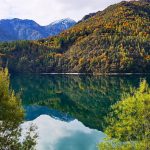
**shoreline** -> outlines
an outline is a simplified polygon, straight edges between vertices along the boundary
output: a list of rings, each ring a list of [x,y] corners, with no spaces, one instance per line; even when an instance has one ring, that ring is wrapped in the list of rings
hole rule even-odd
[[[128,76],[133,75],[150,75],[150,73],[40,73],[38,74],[45,75],[92,75],[105,76],[111,76],[124,75],[130,75]]]

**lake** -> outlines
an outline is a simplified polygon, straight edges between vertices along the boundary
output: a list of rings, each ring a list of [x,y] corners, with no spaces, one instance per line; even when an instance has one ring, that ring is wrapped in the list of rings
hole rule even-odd
[[[22,102],[24,108],[26,112],[25,118],[25,122],[22,126],[26,129],[32,122],[38,126],[37,131],[39,135],[38,139],[37,150],[97,150],[97,144],[103,140],[105,136],[103,132],[105,125],[104,119],[110,110],[111,105],[115,104],[116,102],[120,100],[124,92],[129,92],[130,87],[135,88],[139,86],[140,80],[144,78],[150,83],[150,77],[145,75],[115,76],[103,76],[81,75],[34,75],[11,75],[11,85],[13,89],[21,94]]]

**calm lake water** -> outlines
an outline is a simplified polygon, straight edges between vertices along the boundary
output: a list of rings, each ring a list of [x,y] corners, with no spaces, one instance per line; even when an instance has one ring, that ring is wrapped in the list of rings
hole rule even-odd
[[[102,76],[74,75],[11,75],[11,85],[14,90],[21,93],[22,102],[24,107],[26,111],[25,123],[23,124],[23,128],[28,127],[30,123],[36,124],[38,128],[37,131],[39,135],[37,147],[37,150],[97,150],[97,144],[102,141],[105,136],[103,132],[103,128],[105,125],[104,118],[107,114],[111,106],[112,105],[121,99],[121,95],[125,92],[129,92],[129,87],[138,87],[141,79],[145,78],[149,84],[150,82],[150,77],[145,75],[141,76],[137,75],[125,76],[112,76],[106,77]]]

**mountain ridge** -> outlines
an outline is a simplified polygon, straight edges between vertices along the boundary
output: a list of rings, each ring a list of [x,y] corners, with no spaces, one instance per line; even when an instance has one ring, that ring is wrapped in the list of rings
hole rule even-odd
[[[0,20],[0,30],[2,34],[0,36],[0,41],[7,41],[24,40],[34,40],[49,37],[47,36],[51,36],[56,35],[69,28],[73,26],[76,22],[73,20],[66,18],[67,19],[58,20],[60,21],[54,24],[50,24],[46,26],[42,26],[35,22],[35,21],[28,19],[21,19],[15,18],[13,19],[4,19]]]

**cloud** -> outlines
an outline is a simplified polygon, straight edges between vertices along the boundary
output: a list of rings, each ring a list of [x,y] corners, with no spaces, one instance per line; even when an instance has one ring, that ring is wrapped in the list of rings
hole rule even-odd
[[[85,15],[89,13],[94,12],[101,10],[114,3],[120,2],[122,0],[0,0],[0,19],[9,18],[15,18],[28,19],[32,19],[41,24],[44,25],[48,24],[53,21],[64,18],[71,18],[77,20],[75,21],[79,20]]]
[[[74,120],[70,122],[66,122],[58,120],[55,119],[47,115],[42,115],[35,119],[35,120],[23,123],[21,126],[23,130],[22,129],[22,134],[23,136],[27,135],[25,134],[30,125],[33,124],[37,126],[37,130],[36,131],[38,134],[39,135],[37,143],[37,149],[42,150],[50,150],[61,149],[63,148],[65,150],[72,149],[76,150],[80,149],[91,150],[96,149],[96,145],[105,138],[105,134],[97,130],[92,129],[88,129],[90,128],[84,126],[82,123],[77,120]]]

